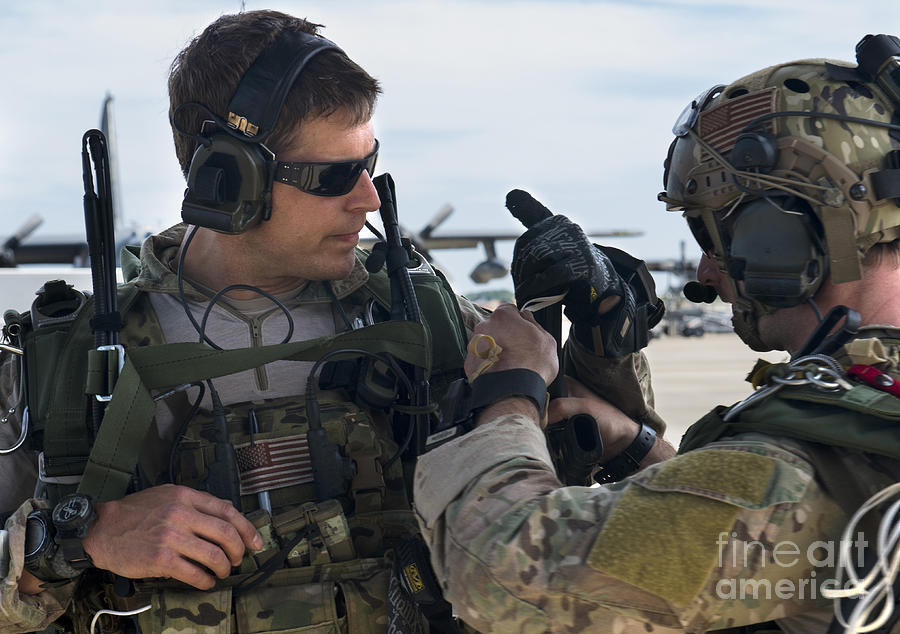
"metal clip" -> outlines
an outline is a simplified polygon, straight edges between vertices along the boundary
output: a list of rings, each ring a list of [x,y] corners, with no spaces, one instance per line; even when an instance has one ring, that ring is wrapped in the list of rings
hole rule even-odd
[[[29,411],[27,405],[23,411],[22,416],[21,429],[19,437],[12,447],[0,449],[0,455],[4,455],[12,453],[21,447],[24,443],[27,436],[29,424]]]
[[[257,125],[248,121],[246,117],[238,115],[229,111],[227,121],[228,126],[241,132],[245,135],[251,137],[256,135],[259,129]]]
[[[9,546],[9,540],[8,531],[0,528],[0,579],[5,579],[9,572],[10,557]]]
[[[830,356],[819,354],[813,354],[794,359],[787,366],[788,370],[794,371],[785,377],[769,376],[770,383],[759,388],[742,401],[731,407],[723,418],[724,423],[734,419],[740,412],[754,404],[759,400],[773,394],[786,386],[802,386],[811,385],[821,390],[826,391],[850,390],[853,386],[845,378],[845,373],[839,364]]]
[[[124,347],[120,344],[115,344],[113,345],[103,345],[96,348],[99,351],[107,351],[116,350],[118,353],[118,366],[117,379],[121,374],[124,366],[125,358],[125,352]],[[110,393],[107,395],[95,395],[95,399],[100,402],[110,402],[112,398],[113,385],[109,385]]]
[[[68,485],[79,484],[82,479],[82,475],[60,476],[47,476],[45,465],[44,453],[40,452],[38,456],[38,477],[40,482],[44,483]]]

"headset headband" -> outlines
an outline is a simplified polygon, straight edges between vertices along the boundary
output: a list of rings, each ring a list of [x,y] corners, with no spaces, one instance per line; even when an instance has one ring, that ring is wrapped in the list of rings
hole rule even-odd
[[[313,56],[325,50],[331,49],[343,52],[337,45],[326,38],[301,31],[286,31],[281,34],[256,58],[243,77],[228,106],[227,122],[230,127],[241,132],[252,141],[261,141],[272,131],[288,92],[307,63]]]

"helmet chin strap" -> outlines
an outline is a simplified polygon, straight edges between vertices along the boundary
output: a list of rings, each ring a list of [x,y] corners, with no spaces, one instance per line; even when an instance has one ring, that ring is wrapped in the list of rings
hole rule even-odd
[[[756,352],[767,352],[773,350],[772,346],[763,341],[759,328],[759,320],[762,316],[773,313],[778,309],[767,306],[756,300],[745,296],[736,281],[729,276],[727,281],[731,286],[732,294],[735,299],[732,304],[733,312],[732,322],[735,333],[740,337],[743,342]]]
[[[849,340],[857,333],[861,320],[859,312],[842,305],[834,306],[824,317],[811,297],[807,300],[818,320],[818,324],[801,347],[791,357],[795,359],[812,354],[832,354]],[[763,341],[759,328],[759,320],[761,316],[774,313],[778,308],[767,306],[757,301],[738,294],[734,304],[733,326],[736,333],[752,350],[759,352],[767,352],[773,350],[772,346]],[[736,291],[738,286],[732,281]],[[837,326],[843,319],[843,325]]]
[[[744,343],[757,352],[767,352],[774,349],[762,340],[758,325],[760,316],[774,312],[758,302],[741,297],[733,302],[733,314],[732,321],[734,330]]]

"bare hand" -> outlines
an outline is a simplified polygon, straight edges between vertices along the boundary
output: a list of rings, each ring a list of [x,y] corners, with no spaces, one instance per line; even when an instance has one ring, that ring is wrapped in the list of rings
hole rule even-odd
[[[622,453],[633,441],[640,431],[641,425],[633,420],[612,404],[598,396],[574,378],[565,376],[568,396],[551,400],[548,409],[548,423],[553,423],[581,413],[589,414],[596,420],[603,445],[602,461],[605,462]],[[672,457],[675,452],[673,447],[667,442],[657,437],[657,441],[642,463],[642,467]]]
[[[228,577],[232,566],[240,564],[245,548],[253,550],[262,547],[262,540],[255,527],[229,502],[187,487],[167,484],[143,490],[118,500],[97,504],[98,519],[92,526],[83,542],[85,550],[91,557],[96,567],[133,579],[153,577],[174,578],[202,590],[213,588],[215,580],[201,565],[207,568],[220,578]]]
[[[473,333],[490,335],[503,349],[497,362],[485,371],[490,372],[521,368],[537,372],[547,384],[551,383],[558,371],[558,361],[555,341],[552,336],[539,326],[530,312],[520,311],[510,303],[497,308],[488,319],[475,326]],[[464,367],[467,377],[470,377],[483,361],[469,352]]]

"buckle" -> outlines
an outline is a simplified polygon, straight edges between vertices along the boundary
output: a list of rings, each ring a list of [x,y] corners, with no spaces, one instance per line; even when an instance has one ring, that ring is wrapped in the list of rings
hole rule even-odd
[[[374,451],[364,451],[350,455],[356,466],[356,472],[351,485],[351,490],[354,498],[366,493],[377,493],[379,501],[384,499],[386,487],[382,471],[382,466],[378,459],[378,454]]]
[[[38,456],[38,477],[40,482],[54,484],[68,485],[79,484],[82,479],[82,475],[60,476],[48,476],[46,472],[44,452],[40,452]]]
[[[111,372],[111,367],[108,361],[108,355],[104,355],[107,359],[105,364],[106,372],[106,388],[109,394],[95,394],[95,399],[100,402],[107,402],[111,401],[115,384],[123,369],[125,360],[125,352],[124,347],[120,344],[115,344],[111,345],[103,345],[96,348],[96,352],[110,352],[115,351],[117,354],[117,364],[115,373]]]

